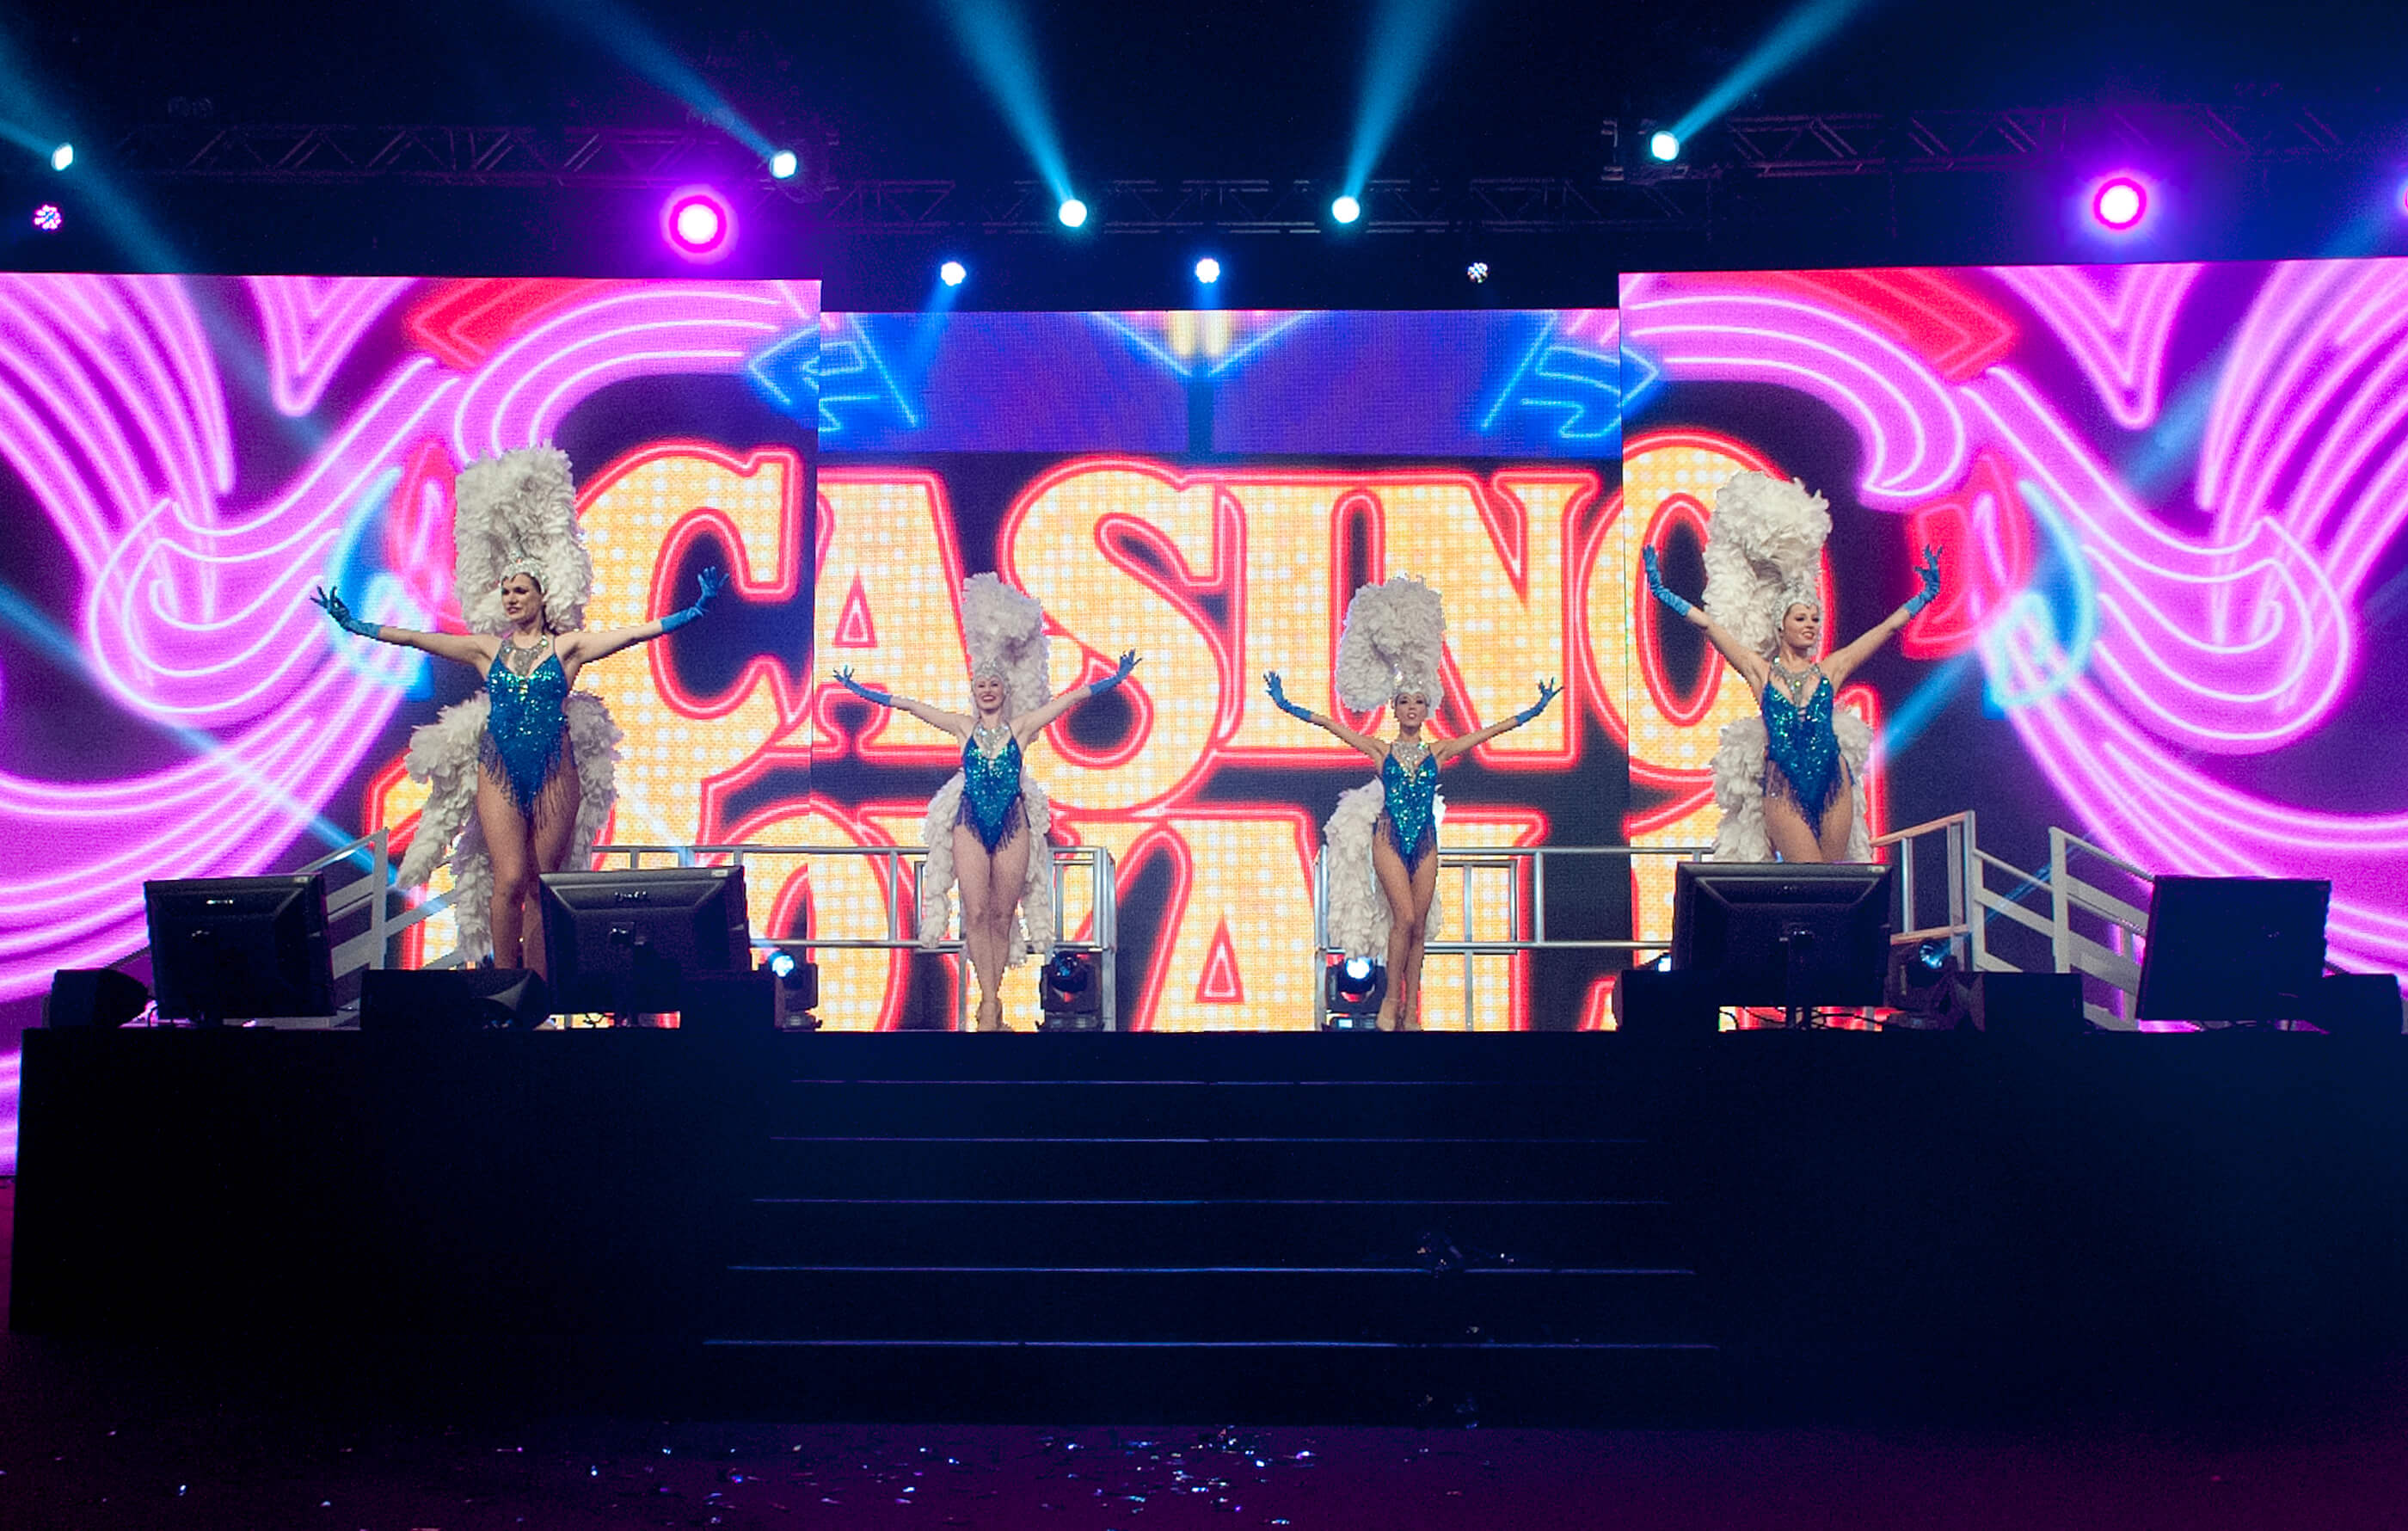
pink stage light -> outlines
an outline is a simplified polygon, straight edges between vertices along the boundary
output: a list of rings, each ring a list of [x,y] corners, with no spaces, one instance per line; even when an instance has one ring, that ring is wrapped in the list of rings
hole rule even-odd
[[[735,211],[718,193],[709,187],[692,186],[674,192],[662,206],[662,234],[671,249],[690,261],[708,262],[722,258],[733,248],[736,233]]]
[[[2112,232],[2126,233],[2137,227],[2146,216],[2149,201],[2146,188],[2139,179],[2129,175],[2117,175],[2109,178],[2096,188],[2090,199],[2091,215],[2103,227]]]
[[[34,207],[31,217],[32,226],[38,231],[48,233],[56,233],[63,227],[64,220],[61,208],[56,204],[45,203]]]

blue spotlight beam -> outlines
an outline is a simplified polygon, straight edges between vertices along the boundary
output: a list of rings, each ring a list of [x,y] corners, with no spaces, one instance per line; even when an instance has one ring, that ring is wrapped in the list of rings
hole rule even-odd
[[[1670,128],[1671,133],[1684,144],[1775,75],[1797,64],[1864,7],[1865,0],[1803,0],[1742,62]]]
[[[995,99],[1005,119],[1058,202],[1071,198],[1072,188],[1059,137],[1047,105],[1034,47],[1025,17],[1011,0],[944,0],[941,8],[968,62]]]
[[[1369,43],[1362,96],[1342,187],[1347,194],[1359,198],[1456,9],[1459,0],[1378,0]]]
[[[767,162],[779,150],[742,114],[654,33],[638,14],[615,0],[530,0],[533,7],[559,20],[566,30],[580,33],[660,89],[691,107],[698,116],[727,134]]]
[[[276,803],[290,820],[333,850],[345,847],[358,837],[265,778],[213,736],[198,729],[145,718],[147,724],[197,756],[217,760],[234,767],[260,795]],[[78,643],[36,607],[11,587],[0,583],[0,622],[56,665],[82,677],[97,690],[102,684]],[[366,851],[355,851],[351,859],[364,866],[368,863]]]

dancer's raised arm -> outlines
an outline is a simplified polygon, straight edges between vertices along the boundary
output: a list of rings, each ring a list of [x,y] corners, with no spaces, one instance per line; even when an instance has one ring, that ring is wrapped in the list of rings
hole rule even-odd
[[[1835,687],[1843,684],[1848,676],[1936,597],[1941,586],[1938,549],[1926,547],[1923,561],[1914,567],[1923,588],[1878,624],[1844,647],[1824,657],[1820,667]]]
[[[1024,746],[1031,742],[1051,723],[1071,708],[1112,690],[1127,678],[1140,660],[1135,650],[1124,651],[1114,673],[1094,682],[1067,689],[1035,708],[1012,719],[1013,732]]]
[[[554,642],[565,665],[571,668],[604,658],[639,643],[651,641],[676,630],[705,614],[711,600],[728,583],[728,577],[715,567],[703,569],[699,576],[701,593],[690,607],[645,623],[622,628],[578,631],[560,635]]]
[[[356,617],[337,593],[322,587],[314,591],[310,597],[344,632],[392,645],[414,649],[436,656],[481,667],[493,661],[494,640],[484,636],[417,631],[386,624],[371,623]]]
[[[877,706],[904,711],[935,728],[957,738],[968,738],[974,725],[974,720],[967,715],[949,711],[913,699],[871,688],[855,680],[849,665],[832,671],[832,679],[857,696]]]
[[[1678,595],[1662,582],[1655,548],[1642,548],[1642,560],[1647,586],[1656,599],[1702,631],[1708,640],[1749,685],[1751,692],[1760,692],[1770,678],[1769,663],[1698,607]]]
[[[1526,724],[1542,713],[1561,689],[1554,680],[1549,680],[1539,682],[1539,700],[1518,714],[1463,736],[1439,740],[1431,746],[1433,753],[1442,762],[1473,749],[1502,734]]]
[[[1353,730],[1332,717],[1317,714],[1287,698],[1283,692],[1281,678],[1277,672],[1267,672],[1264,678],[1270,699],[1282,710],[1306,723],[1324,729],[1376,762],[1385,760],[1388,747],[1382,741]]]

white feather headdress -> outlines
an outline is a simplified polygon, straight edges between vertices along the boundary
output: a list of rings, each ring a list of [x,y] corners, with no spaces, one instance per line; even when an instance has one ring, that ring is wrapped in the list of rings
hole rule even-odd
[[[1044,629],[1044,609],[1033,597],[1004,584],[996,574],[982,573],[967,579],[962,589],[961,610],[971,676],[994,673],[1005,681],[1007,706],[1013,714],[1033,710],[1051,697],[1050,640]]]
[[[1780,622],[1789,606],[1802,602],[1819,608],[1819,556],[1832,526],[1825,497],[1809,493],[1800,481],[1783,481],[1759,472],[1742,470],[1720,487],[1708,525],[1704,558],[1707,579],[1703,603],[1709,614],[1754,651],[1770,656],[1776,645]]]
[[[576,515],[569,461],[565,453],[549,446],[517,450],[466,465],[454,483],[455,591],[469,627],[476,632],[499,633],[509,630],[498,590],[504,579],[518,572],[531,575],[542,588],[546,622],[554,632],[581,628],[593,584],[593,565]]]
[[[1410,691],[1437,703],[1440,696],[1440,665],[1445,630],[1443,605],[1440,594],[1417,578],[1398,574],[1381,583],[1359,588],[1350,601],[1337,657],[1335,686],[1340,700],[1357,712],[1369,711]]]

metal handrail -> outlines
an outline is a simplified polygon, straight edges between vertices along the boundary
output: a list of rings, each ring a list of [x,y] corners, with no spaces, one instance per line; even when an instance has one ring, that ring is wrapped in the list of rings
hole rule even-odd
[[[1458,901],[1465,938],[1426,941],[1424,955],[1462,957],[1465,1030],[1471,1031],[1475,1016],[1475,957],[1542,950],[1633,952],[1668,950],[1668,940],[1620,938],[1553,938],[1546,934],[1545,864],[1548,858],[1663,856],[1700,860],[1711,852],[1711,846],[1620,846],[1471,847],[1436,851],[1441,877],[1451,870],[1462,874]],[[1517,932],[1524,927],[1522,865],[1526,864],[1531,891],[1529,937],[1471,938],[1473,874],[1483,870],[1508,872],[1505,927]],[[1325,845],[1313,862],[1314,966],[1314,1022],[1316,1030],[1327,1021],[1327,993],[1322,970],[1329,958],[1346,954],[1331,944],[1328,930],[1328,849]]]

